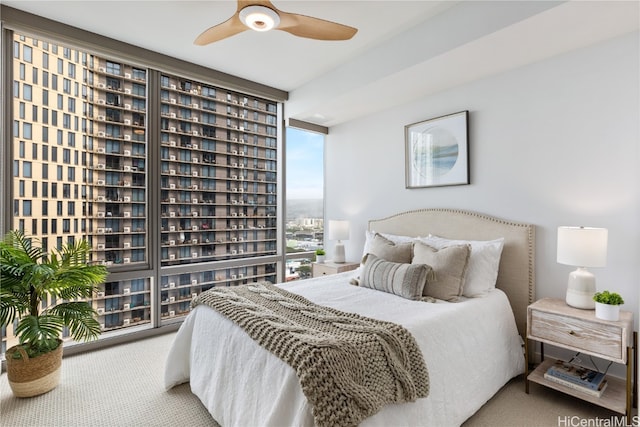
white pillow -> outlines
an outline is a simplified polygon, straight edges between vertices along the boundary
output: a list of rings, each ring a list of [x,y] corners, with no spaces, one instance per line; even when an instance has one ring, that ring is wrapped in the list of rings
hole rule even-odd
[[[504,244],[504,238],[487,241],[459,240],[453,240],[435,236],[430,234],[428,237],[420,238],[420,240],[436,248],[442,248],[454,245],[467,244],[471,244],[471,252],[462,295],[466,297],[479,297],[486,296],[491,290],[495,288],[501,255]]]

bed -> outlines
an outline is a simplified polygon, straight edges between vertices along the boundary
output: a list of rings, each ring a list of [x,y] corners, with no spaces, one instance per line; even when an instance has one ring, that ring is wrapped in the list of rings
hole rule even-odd
[[[460,297],[458,302],[437,301],[433,303],[410,299],[349,283],[361,278],[363,267],[357,270],[324,277],[284,283],[277,286],[322,306],[400,325],[409,331],[422,351],[429,375],[429,395],[411,402],[390,404],[360,422],[364,426],[411,426],[424,425],[453,426],[460,425],[490,399],[510,379],[524,372],[524,359],[522,345],[526,322],[526,308],[534,299],[534,226],[467,211],[443,209],[424,209],[406,212],[369,222],[367,234],[412,239],[431,235],[437,238],[481,242],[500,239],[502,243],[495,288],[478,297]],[[312,408],[302,391],[299,378],[290,366],[255,342],[234,322],[206,305],[198,305],[188,315],[177,334],[167,357],[164,380],[166,389],[188,381],[193,392],[222,426],[311,426],[315,424]]]

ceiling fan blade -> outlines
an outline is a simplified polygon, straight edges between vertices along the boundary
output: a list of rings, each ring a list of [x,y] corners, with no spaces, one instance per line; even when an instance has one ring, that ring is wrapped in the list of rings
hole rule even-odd
[[[260,5],[263,6],[267,7],[275,11],[280,12],[271,2],[270,0],[238,0],[237,3],[238,4],[237,9],[239,11],[244,8],[248,6]]]
[[[204,45],[212,43],[229,37],[247,30],[249,29],[240,21],[237,11],[233,16],[226,21],[222,23],[209,28],[202,33],[195,39],[194,44],[199,45]]]
[[[296,36],[301,37],[320,40],[333,40],[337,41],[350,39],[359,31],[355,28],[345,25],[321,19],[298,14],[279,11],[280,19],[280,24],[276,29],[284,31]]]

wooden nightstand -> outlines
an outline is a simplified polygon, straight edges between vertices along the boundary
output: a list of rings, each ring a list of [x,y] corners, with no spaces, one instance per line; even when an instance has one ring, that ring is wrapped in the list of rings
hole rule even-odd
[[[359,267],[360,263],[356,262],[335,263],[330,261],[326,261],[323,263],[312,263],[312,277],[319,277],[325,275],[330,275],[353,270]]]
[[[525,340],[525,384],[526,392],[529,393],[529,380],[617,412],[630,416],[632,404],[633,377],[632,366],[636,335],[633,331],[633,313],[626,311],[620,311],[620,320],[615,322],[596,318],[594,310],[584,310],[570,307],[563,300],[546,298],[537,301],[528,307],[527,320],[527,340]],[[607,375],[608,385],[601,397],[595,397],[545,379],[543,374],[556,360],[544,358],[544,343],[614,362],[626,365],[626,381]],[[541,342],[541,364],[529,373],[529,340]]]

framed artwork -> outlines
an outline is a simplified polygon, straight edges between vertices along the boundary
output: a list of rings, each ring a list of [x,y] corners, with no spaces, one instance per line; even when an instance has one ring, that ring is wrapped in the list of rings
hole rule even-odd
[[[462,111],[448,115],[430,119],[405,126],[406,189],[416,188],[461,185],[469,185],[468,132],[468,111]]]

